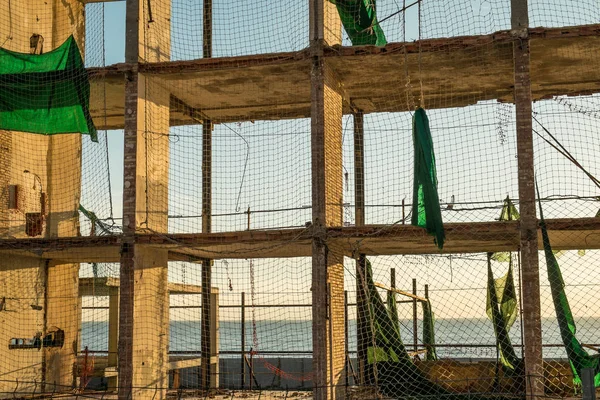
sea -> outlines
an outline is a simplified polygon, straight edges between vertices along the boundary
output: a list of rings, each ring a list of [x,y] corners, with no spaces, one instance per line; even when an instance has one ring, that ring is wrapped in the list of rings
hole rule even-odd
[[[310,320],[268,320],[246,321],[244,325],[240,321],[222,320],[219,324],[219,345],[220,357],[238,357],[242,349],[247,352],[253,350],[261,353],[294,358],[311,357],[312,341],[312,326]],[[440,319],[435,321],[435,335],[436,351],[439,357],[466,360],[494,359],[497,357],[492,323],[487,319]],[[199,320],[187,321],[170,321],[169,344],[169,351],[174,354],[193,354],[201,352],[201,326]],[[82,326],[82,350],[87,346],[89,350],[102,354],[108,350],[108,321],[83,321]],[[542,319],[543,355],[545,359],[566,359],[566,353],[563,346],[557,321],[553,318]],[[600,318],[589,317],[576,320],[579,341],[593,346],[600,344]],[[415,337],[412,320],[400,320],[401,335],[408,352],[414,349]],[[517,320],[510,331],[511,340],[518,355],[522,355],[521,323]],[[351,355],[356,351],[357,335],[356,320],[348,320],[348,348]],[[417,320],[416,346],[422,349],[422,321]],[[591,354],[595,354],[594,350],[586,349]],[[150,329],[147,335],[154,335]],[[243,329],[245,337],[241,338]]]

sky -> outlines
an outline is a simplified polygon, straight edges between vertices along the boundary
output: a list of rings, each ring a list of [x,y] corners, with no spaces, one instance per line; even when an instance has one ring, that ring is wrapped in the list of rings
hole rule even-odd
[[[252,229],[299,226],[310,220],[310,121],[306,119],[275,122],[257,121],[218,125],[214,134],[214,231],[245,230],[247,222],[246,209],[281,211],[252,214]],[[465,108],[428,111],[436,149],[440,199],[443,204],[455,199],[455,210],[443,210],[445,222],[490,221],[498,217],[503,198],[517,198],[514,106],[489,101]],[[365,117],[367,222],[388,224],[401,220],[401,201],[411,202],[412,180],[411,116],[407,113],[380,113]],[[410,289],[413,277],[418,279],[420,291],[427,282],[438,318],[485,317],[485,294],[486,264],[481,255],[372,257],[376,280],[389,284],[389,268],[398,270],[398,287]],[[308,46],[307,0],[292,4],[270,1],[268,15],[254,1],[215,0],[214,56],[235,56],[255,53],[300,50]],[[424,1],[420,31],[416,6],[406,12],[406,41],[436,37],[483,34],[509,28],[509,9],[505,0],[441,1]],[[170,223],[169,232],[198,232],[200,218],[184,218],[200,214],[200,168],[201,130],[199,126],[171,128]],[[568,100],[590,112],[574,112],[558,99],[537,103],[534,108],[542,122],[574,153],[580,162],[600,174],[595,156],[600,148],[593,111],[600,109],[600,99],[592,96]],[[310,301],[310,259],[254,260],[255,289],[261,302]],[[109,65],[124,61],[125,2],[88,4],[87,66]],[[581,172],[536,137],[536,167],[543,196],[598,196],[598,191]],[[589,305],[598,303],[600,276],[594,272],[581,273],[582,266],[598,265],[598,252],[588,252],[584,257],[571,252],[559,258],[577,316],[600,317],[600,311]],[[172,60],[193,59],[202,56],[202,4],[195,0],[173,0]],[[558,26],[591,23],[600,19],[596,1],[530,1],[531,26]],[[84,153],[104,166],[109,163],[114,218],[121,216],[123,145],[123,131],[109,131],[101,143],[108,157],[87,144]],[[217,260],[214,279],[222,290],[221,302],[238,303],[240,292],[250,292],[251,260]],[[83,197],[99,215],[109,215],[106,196],[109,179],[105,171],[89,172]],[[578,200],[546,202],[546,217],[593,216],[598,209],[598,201]],[[344,171],[348,171],[348,182],[344,190],[344,202],[354,204],[352,118],[344,117]],[[175,262],[170,265],[170,280],[200,284],[199,267]],[[402,13],[381,23],[389,42],[403,41]],[[402,5],[401,0],[378,0],[379,20],[394,14]],[[354,289],[353,260],[346,259],[346,288]],[[545,318],[554,315],[546,287],[541,309]],[[190,310],[175,311],[174,319],[195,319]],[[290,314],[293,319],[311,318],[308,311]],[[498,263],[493,270],[499,277],[507,267]],[[180,298],[177,304],[194,304],[198,299]],[[353,207],[346,208],[347,222],[353,223]],[[118,273],[118,267],[106,265],[107,273]],[[544,266],[541,262],[541,281],[546,282]],[[262,318],[278,318],[282,316],[265,313]],[[232,310],[229,318],[238,318]],[[571,135],[574,126],[578,135]]]

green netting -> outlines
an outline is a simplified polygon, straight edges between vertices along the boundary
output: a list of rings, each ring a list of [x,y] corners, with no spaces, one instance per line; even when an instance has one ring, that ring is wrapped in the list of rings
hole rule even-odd
[[[384,33],[379,24],[376,14],[376,4],[375,0],[328,0],[336,6],[341,20],[346,32],[354,46],[361,45],[372,45],[383,46],[387,44]]]
[[[547,267],[547,271],[554,305],[561,335],[567,354],[573,374],[573,382],[576,387],[582,385],[581,376],[582,369],[591,368],[595,371],[594,382],[596,387],[600,387],[600,360],[597,355],[592,356],[587,353],[576,337],[576,326],[564,288],[565,286],[560,268],[552,249],[549,238],[538,193],[538,200],[540,212],[540,226],[542,233],[544,251]]]
[[[377,386],[384,394],[394,397],[404,397],[417,394],[431,396],[448,394],[444,389],[428,380],[421,370],[413,363],[402,341],[397,323],[392,316],[393,312],[388,309],[379,294],[373,280],[371,263],[367,259],[366,278],[366,287],[368,302],[368,308],[371,326],[368,336],[368,363],[371,368],[369,373],[371,382],[377,382]],[[388,304],[396,296],[388,296]]]
[[[512,257],[512,252],[499,252],[495,253],[488,253],[488,274],[487,293],[486,312],[494,327],[494,331],[496,338],[498,357],[505,368],[511,371],[521,373],[522,360],[518,358],[510,339],[509,332],[514,323],[518,314],[517,306],[518,302],[514,283]],[[520,216],[516,208],[507,195],[498,221],[507,221],[518,220]],[[503,262],[508,262],[508,270],[506,274],[498,279],[494,279],[491,264],[492,260]]]
[[[19,53],[0,48],[0,129],[49,135],[64,133],[81,133],[91,135],[92,141],[97,141],[96,132],[89,110],[90,87],[87,74],[77,44],[72,36],[58,48],[45,54],[36,55]]]
[[[509,266],[507,274],[498,279],[494,279],[491,265],[492,253],[488,253],[488,274],[486,311],[489,318],[493,323],[498,352],[498,356],[503,366],[511,371],[519,371],[522,363],[516,354],[510,339],[509,332],[517,316],[517,300],[513,277],[512,258],[509,262]]]
[[[423,313],[423,331],[422,336],[423,340],[423,344],[427,350],[426,355],[426,360],[430,361],[434,361],[438,359],[435,347],[435,335],[434,326],[435,316],[433,312],[432,313],[431,303],[429,299],[426,301],[421,302]]]
[[[415,112],[413,118],[414,169],[413,203],[411,224],[417,226],[422,227],[426,229],[428,233],[435,236],[435,242],[440,250],[443,247],[445,236],[437,188],[437,177],[435,161],[435,157],[429,123],[425,110],[419,107]]]

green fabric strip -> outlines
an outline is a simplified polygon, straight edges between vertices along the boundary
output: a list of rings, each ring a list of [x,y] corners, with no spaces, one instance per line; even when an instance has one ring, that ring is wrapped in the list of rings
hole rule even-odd
[[[435,316],[433,312],[432,313],[431,303],[429,299],[425,302],[421,302],[423,313],[423,331],[422,335],[423,339],[423,344],[427,351],[426,356],[426,360],[430,361],[434,361],[438,360],[438,358],[435,347],[435,339],[434,322]]]
[[[376,14],[376,4],[375,0],[328,0],[336,6],[343,26],[351,41],[353,46],[364,45],[370,45],[385,46],[387,43],[384,33],[379,24]]]
[[[419,107],[415,112],[413,118],[414,169],[412,218],[410,224],[425,228],[427,232],[435,237],[435,242],[440,250],[444,247],[445,235],[441,213],[437,188],[437,177],[435,161],[435,157],[429,123],[425,110]]]
[[[510,262],[508,271],[506,275],[498,279],[494,279],[491,265],[492,257],[492,253],[488,253],[487,261],[488,265],[487,299],[486,310],[488,316],[493,323],[497,346],[500,360],[503,366],[509,370],[516,371],[520,370],[521,361],[516,354],[509,335],[509,332],[517,316],[517,301],[513,275],[512,262]]]
[[[49,135],[64,133],[76,133],[89,134],[93,141],[97,141],[97,132],[89,112],[90,87],[86,70],[75,40],[72,36],[57,49],[41,55],[23,54],[0,48],[0,129]]]
[[[512,252],[498,252],[496,253],[488,253],[487,261],[488,265],[488,274],[487,293],[486,312],[488,317],[493,323],[498,353],[498,357],[505,369],[514,373],[522,373],[522,360],[516,356],[516,353],[510,339],[509,332],[514,323],[518,314],[518,310],[517,306],[518,302],[514,283],[512,259]],[[519,213],[509,197],[507,196],[505,200],[500,214],[499,221],[511,221],[520,219]],[[492,260],[499,262],[508,262],[508,270],[506,274],[498,279],[494,279],[491,263]]]
[[[547,266],[547,270],[553,301],[562,339],[568,356],[573,374],[575,387],[582,385],[581,376],[582,369],[591,368],[595,371],[594,382],[596,387],[600,387],[600,361],[597,355],[591,357],[583,347],[576,337],[576,326],[565,291],[565,286],[560,268],[552,249],[544,218],[540,199],[538,194],[538,201],[540,213],[540,226],[542,233],[544,252]]]

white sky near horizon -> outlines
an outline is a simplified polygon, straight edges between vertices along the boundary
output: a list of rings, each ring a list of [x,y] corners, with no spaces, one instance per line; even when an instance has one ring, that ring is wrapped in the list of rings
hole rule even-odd
[[[310,125],[308,119],[277,122],[248,122],[218,126],[215,131],[215,201],[215,213],[231,213],[250,207],[254,210],[310,205]],[[517,199],[516,152],[513,107],[508,105],[508,117],[503,120],[498,113],[507,109],[494,102],[486,102],[461,109],[428,111],[435,144],[441,202],[448,202],[454,195],[457,203],[500,202],[507,195]],[[453,258],[432,256],[372,257],[376,280],[389,284],[388,268],[396,267],[399,288],[410,289],[412,278],[429,285],[437,318],[485,318],[486,263],[480,255],[457,255]],[[412,185],[412,154],[410,115],[406,113],[369,115],[365,120],[367,204],[399,205],[404,197],[410,204]],[[253,40],[258,51],[286,51],[304,49],[303,33],[308,31],[307,14],[275,22],[271,19],[244,21],[227,13],[228,7],[233,7],[233,0],[221,0],[216,2],[215,55],[251,54],[257,51],[243,47]],[[422,36],[483,34],[509,28],[508,0],[440,1],[424,0]],[[181,127],[170,130],[181,138],[171,149],[170,214],[199,215],[199,166],[201,142],[192,137],[202,130],[198,127]],[[264,293],[258,302],[273,301],[310,302],[310,259],[255,260],[256,292]],[[573,309],[578,317],[599,317],[600,291],[600,276],[595,271],[581,272],[582,265],[600,266],[598,252],[589,252],[582,258],[571,253],[559,258]],[[594,118],[574,113],[562,115],[566,108],[548,100],[535,106],[542,119],[572,150],[580,162],[599,175],[600,171],[595,156],[600,149],[598,139],[582,144],[569,136],[569,129],[578,123],[592,139],[597,127]],[[598,195],[598,191],[579,171],[537,140],[536,166],[548,166],[548,170],[538,170],[543,196],[574,194],[588,196]],[[597,22],[600,18],[596,2],[546,1],[530,1],[532,26],[559,26]],[[174,59],[198,58],[201,51],[201,13],[201,2],[190,0],[173,0],[173,19],[182,23],[172,31]],[[220,260],[215,262],[215,280],[221,288],[221,302],[238,303],[240,292],[250,293],[249,260]],[[105,65],[124,61],[125,2],[104,3]],[[115,218],[121,215],[123,162],[123,131],[109,131],[108,151]],[[267,217],[256,215],[256,223],[267,227],[301,225],[310,218],[310,208]],[[546,217],[560,217],[570,213],[579,216],[594,216],[598,203],[567,203],[547,207]],[[199,266],[171,263],[170,280],[200,284]],[[367,209],[367,223],[391,223],[400,219],[399,207],[375,208]],[[352,173],[352,121],[344,117],[344,167]],[[213,219],[218,231],[245,229],[246,215]],[[398,16],[382,24],[389,42],[401,41]],[[418,39],[417,10],[413,7],[407,13],[407,41]],[[171,220],[170,229],[180,232],[198,231],[199,220]],[[392,14],[402,4],[401,0],[378,0],[379,19]],[[498,209],[467,212],[469,220],[493,220],[499,213]],[[551,318],[554,313],[546,287],[543,291],[542,316]],[[284,309],[289,319],[310,319],[310,310]],[[99,20],[88,24],[89,52],[100,47],[90,35],[98,28]],[[261,41],[270,27],[281,35],[281,43]],[[173,319],[194,319],[200,312],[174,311]],[[462,213],[444,211],[444,221],[465,221]],[[280,311],[260,311],[263,319],[281,319]],[[196,304],[200,301],[191,296],[172,300],[178,304]],[[250,144],[248,167],[244,174],[246,145],[237,135],[242,135]],[[353,173],[344,200],[353,203]],[[346,288],[354,289],[352,273],[346,272]],[[239,2],[254,17],[261,15],[260,11]],[[546,283],[545,263],[540,260],[541,282]],[[274,16],[286,16],[283,6],[275,6]],[[600,99],[589,97],[589,107],[600,107]],[[498,143],[499,129],[508,136],[505,144]],[[505,271],[505,265],[494,265],[497,276]],[[292,5],[292,10],[306,11],[307,5]],[[100,60],[97,54],[86,57],[91,64]],[[354,271],[353,260],[346,260],[347,270]],[[229,277],[235,290],[230,293],[227,288]],[[252,37],[244,37],[244,29],[251,29]],[[97,17],[98,4],[94,4],[94,13]]]

